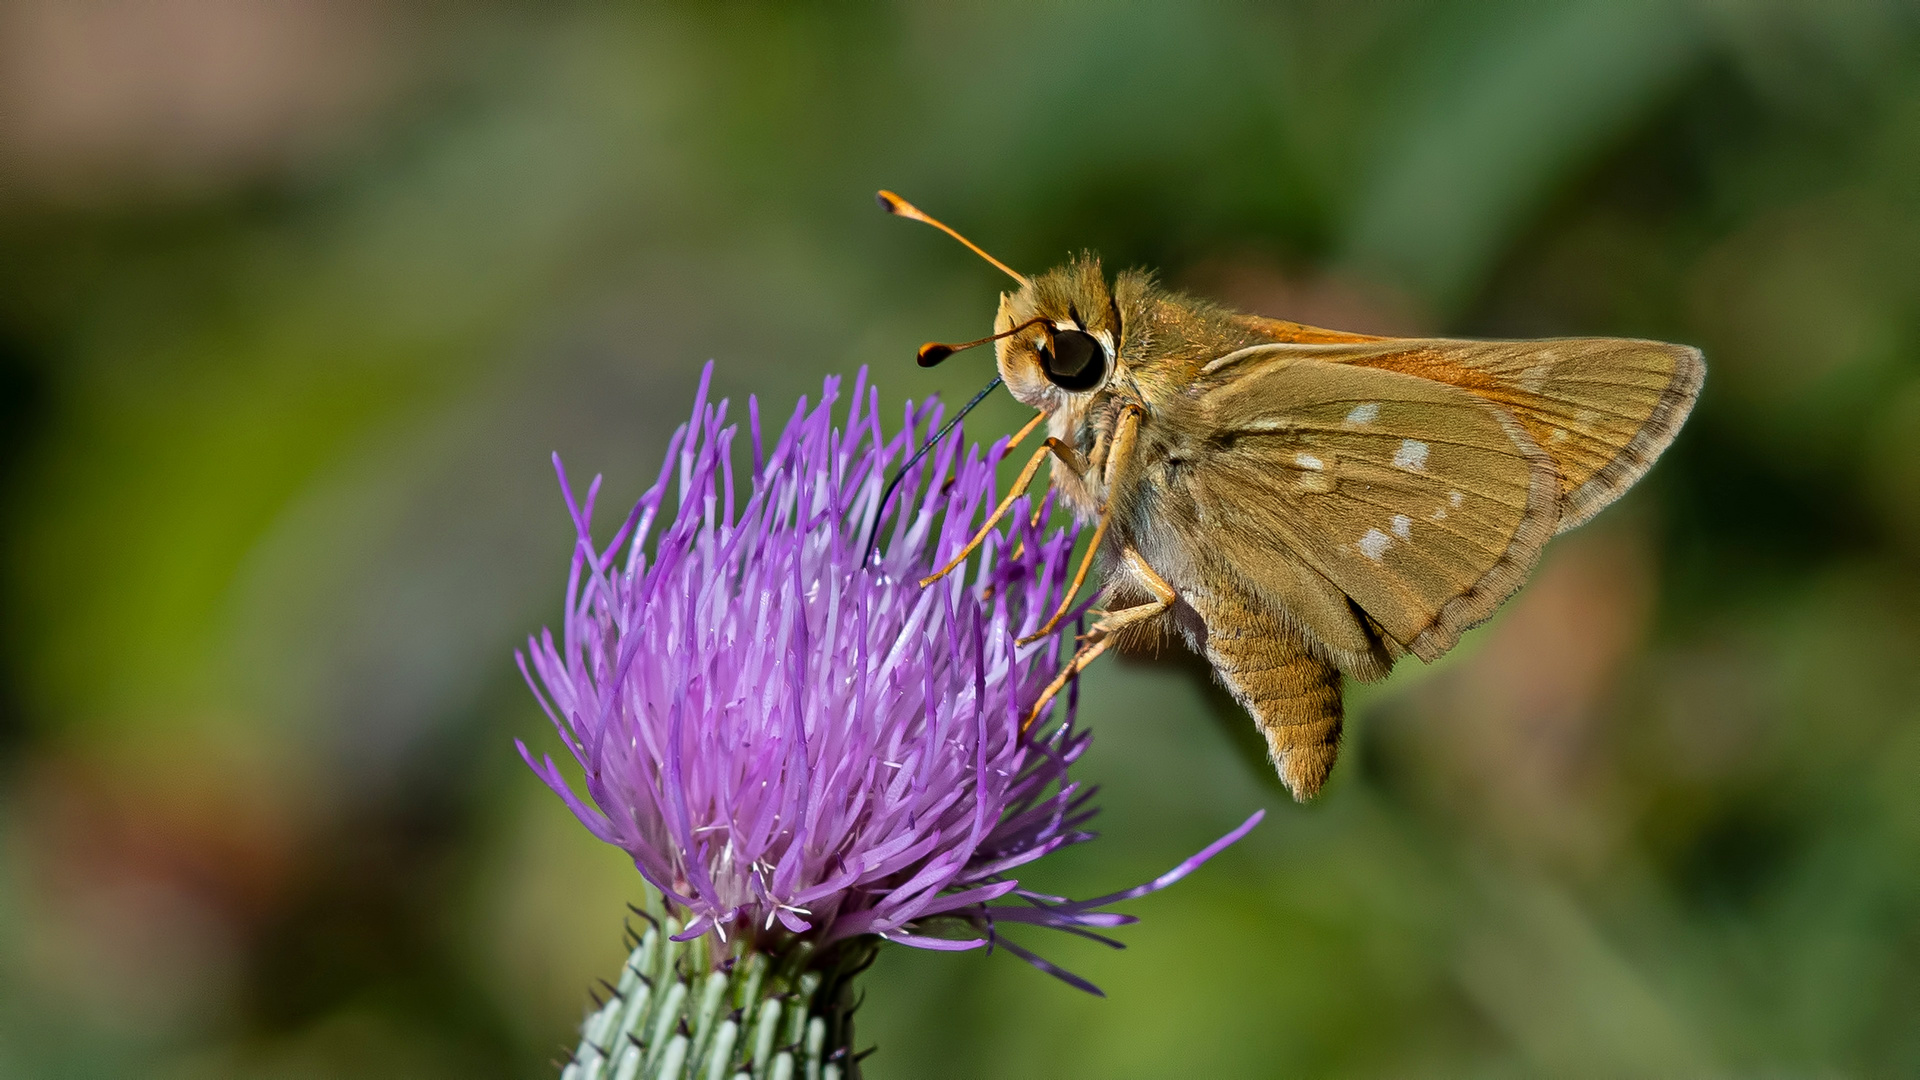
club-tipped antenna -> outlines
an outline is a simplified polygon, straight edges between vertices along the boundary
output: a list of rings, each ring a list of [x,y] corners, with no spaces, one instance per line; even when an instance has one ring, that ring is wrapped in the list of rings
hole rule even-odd
[[[865,542],[861,564],[863,569],[874,551],[878,530],[884,518],[884,512],[893,495],[909,470],[950,434],[968,413],[1002,383],[1001,376],[997,375],[962,407],[897,470],[884,489]]]
[[[1029,285],[1029,279],[1011,268],[950,227],[927,214],[892,192],[883,189],[877,192],[876,200],[881,207],[891,214],[923,222],[944,232],[994,266],[1018,281],[1023,287]]]
[[[954,343],[926,342],[917,350],[917,363],[922,367],[932,367],[942,362],[955,353],[993,342],[1021,332],[1037,324],[1043,326],[1047,333],[1049,349],[1053,343],[1052,324],[1043,316],[1037,316],[1008,330],[968,342]]]

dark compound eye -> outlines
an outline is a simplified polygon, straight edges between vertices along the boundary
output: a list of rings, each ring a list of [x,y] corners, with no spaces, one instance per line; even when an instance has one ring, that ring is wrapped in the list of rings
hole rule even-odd
[[[1080,330],[1059,330],[1052,335],[1052,351],[1042,344],[1038,352],[1043,371],[1050,381],[1068,391],[1086,391],[1096,388],[1106,376],[1107,357],[1104,349],[1094,337]]]

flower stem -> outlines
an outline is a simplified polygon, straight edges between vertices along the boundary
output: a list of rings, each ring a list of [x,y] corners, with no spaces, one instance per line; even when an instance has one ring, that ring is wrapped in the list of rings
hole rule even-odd
[[[647,910],[633,909],[647,920],[609,997],[583,1022],[580,1042],[560,1080],[858,1080],[860,1059],[852,1051],[855,978],[873,961],[879,939],[870,937],[837,943],[824,951],[796,939],[774,955],[742,947],[716,964],[712,947],[704,937],[681,943],[670,940],[683,926],[649,890]]]

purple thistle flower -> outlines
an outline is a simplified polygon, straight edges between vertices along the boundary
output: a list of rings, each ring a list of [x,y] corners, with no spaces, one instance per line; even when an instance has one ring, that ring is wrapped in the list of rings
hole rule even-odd
[[[770,952],[801,938],[821,947],[865,934],[924,949],[961,950],[996,943],[1079,987],[1098,990],[995,934],[995,925],[1018,922],[1085,934],[1134,921],[1105,907],[1170,885],[1247,832],[1261,814],[1147,885],[1079,902],[1022,889],[1016,874],[1026,863],[1093,836],[1083,828],[1095,812],[1068,770],[1089,745],[1068,694],[1025,733],[1021,723],[1071,646],[1070,629],[1022,648],[1014,640],[1035,629],[1061,599],[1076,529],[1050,525],[1051,498],[1019,504],[983,547],[973,579],[959,572],[924,590],[917,580],[960,548],[994,495],[1004,438],[983,454],[957,431],[911,472],[885,508],[878,506],[887,469],[940,421],[938,403],[907,404],[902,428],[888,438],[864,370],[856,377],[844,429],[831,420],[839,382],[828,378],[817,406],[802,398],[777,442],[763,446],[756,401],[747,403],[752,465],[736,499],[735,437],[726,402],[708,403],[709,364],[688,423],[674,433],[661,474],[603,549],[589,534],[598,477],[580,502],[560,475],[577,534],[559,639],[544,631],[519,659],[530,686],[583,771],[588,802],[574,792],[550,757],[528,763],[596,837],[629,853],[642,876],[687,915],[679,941],[709,933]],[[881,539],[871,560],[864,549],[870,530]]]

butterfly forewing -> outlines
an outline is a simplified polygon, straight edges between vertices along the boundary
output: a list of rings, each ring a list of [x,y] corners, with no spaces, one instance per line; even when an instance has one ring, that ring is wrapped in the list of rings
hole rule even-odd
[[[1300,604],[1302,567],[1339,589],[1397,646],[1428,659],[1438,656],[1517,588],[1557,521],[1557,478],[1551,461],[1516,422],[1474,396],[1454,387],[1390,370],[1284,355],[1265,355],[1241,360],[1215,384],[1199,387],[1200,418],[1212,452],[1185,472],[1202,538],[1256,592],[1292,612],[1319,639],[1351,638],[1352,628],[1324,614],[1325,604]]]
[[[1460,387],[1506,410],[1554,460],[1561,486],[1560,531],[1580,525],[1626,490],[1672,440],[1699,393],[1705,369],[1697,349],[1658,342],[1629,339],[1569,338],[1510,342],[1404,339],[1321,347],[1317,353],[1324,359],[1392,370]]]

